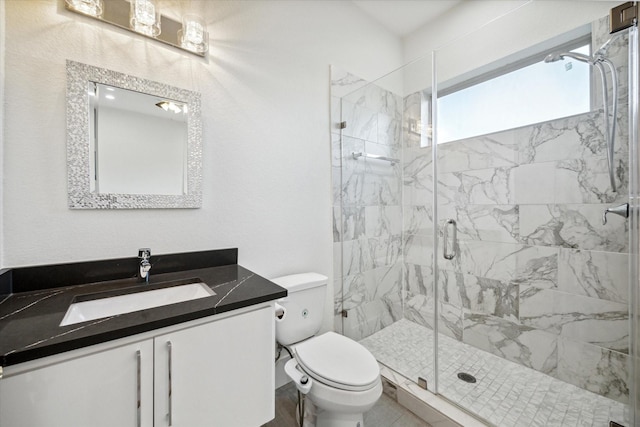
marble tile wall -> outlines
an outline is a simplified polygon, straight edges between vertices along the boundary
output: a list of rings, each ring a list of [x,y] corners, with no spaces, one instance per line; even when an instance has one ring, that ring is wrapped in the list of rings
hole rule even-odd
[[[335,329],[354,339],[366,337],[402,318],[402,224],[403,218],[402,201],[401,165],[378,160],[353,157],[353,153],[365,153],[401,159],[400,128],[402,121],[402,97],[336,68],[331,68],[332,107],[331,117],[332,146],[334,266],[335,287],[334,291]],[[341,121],[348,123],[345,129],[339,129]],[[340,313],[345,309],[348,315],[345,319]]]
[[[596,89],[593,112],[439,145],[437,150],[438,224],[449,217],[457,221],[456,257],[449,262],[440,257],[434,267],[432,147],[422,147],[420,135],[410,132],[409,120],[418,120],[429,94],[421,91],[402,98],[332,66],[331,114],[334,223],[335,329],[357,340],[366,337],[402,318],[434,328],[434,277],[437,273],[439,330],[447,336],[593,392],[625,403],[628,399],[628,357],[629,347],[627,269],[627,222],[611,215],[606,226],[601,223],[603,209],[627,201],[628,144],[626,40],[622,36],[609,45],[608,54],[618,68],[620,87],[615,157],[617,192],[611,190],[608,179],[601,96]],[[593,45],[595,50],[608,39],[606,19],[593,23]],[[360,151],[403,159],[400,165],[353,157],[351,153]],[[345,120],[348,128],[341,130],[338,122]]]
[[[590,391],[624,402],[628,400],[628,359],[629,347],[627,277],[628,265],[627,221],[610,215],[607,225],[602,225],[602,214],[605,208],[627,201],[628,160],[627,77],[625,40],[623,36],[610,45],[609,53],[616,64],[623,85],[620,90],[615,157],[617,192],[609,186],[602,110],[598,100],[594,104],[596,110],[588,113],[444,144],[438,146],[438,204],[439,234],[446,219],[453,218],[457,223],[456,257],[450,261],[438,257],[439,321],[440,332],[483,350],[545,373]],[[408,138],[404,148],[404,263],[407,294],[404,317],[426,326],[433,326],[433,215],[431,205],[431,151],[418,148],[415,141]],[[405,120],[419,116],[418,101],[422,95],[417,93],[404,98]],[[602,45],[608,36],[600,35],[607,23],[594,22],[594,49]]]

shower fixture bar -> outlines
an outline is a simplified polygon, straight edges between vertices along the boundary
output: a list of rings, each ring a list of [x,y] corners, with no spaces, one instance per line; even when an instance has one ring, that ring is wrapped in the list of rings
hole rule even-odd
[[[377,160],[387,161],[391,163],[392,166],[400,162],[400,160],[398,159],[379,155],[375,155],[362,152],[352,152],[352,157],[357,160],[358,158],[362,157]]]

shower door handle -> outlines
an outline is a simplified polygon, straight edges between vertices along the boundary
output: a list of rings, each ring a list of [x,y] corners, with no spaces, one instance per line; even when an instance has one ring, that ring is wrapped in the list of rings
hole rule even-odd
[[[455,256],[455,246],[457,238],[457,225],[455,219],[447,219],[445,223],[443,235],[443,257],[448,260],[452,260]],[[449,235],[448,231],[451,226],[453,230],[452,237],[451,252],[449,253],[448,249]]]
[[[602,224],[606,226],[607,220],[607,213],[611,213],[627,218],[629,217],[629,206],[628,202],[623,204],[616,207],[610,208],[605,209],[602,219]]]

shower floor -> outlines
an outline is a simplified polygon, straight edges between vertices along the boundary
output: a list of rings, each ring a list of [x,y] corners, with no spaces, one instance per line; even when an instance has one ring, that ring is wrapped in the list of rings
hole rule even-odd
[[[512,427],[539,426],[551,427],[558,426],[608,426],[610,420],[628,426],[625,415],[625,404],[582,389],[521,365],[517,364],[440,334],[439,339],[439,389],[441,395],[497,426]],[[375,356],[378,361],[404,376],[415,381],[420,377],[425,378],[429,384],[433,384],[433,331],[406,319],[402,319],[360,341]],[[467,383],[457,378],[459,372],[470,373],[477,379],[477,383]]]

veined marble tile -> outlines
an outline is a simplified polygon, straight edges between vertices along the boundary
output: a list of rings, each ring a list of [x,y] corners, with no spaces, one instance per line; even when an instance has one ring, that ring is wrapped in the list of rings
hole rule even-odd
[[[433,237],[428,235],[407,235],[403,237],[405,242],[404,247],[404,258],[405,262],[413,264],[431,266],[433,263]]]
[[[378,143],[387,145],[400,147],[401,141],[401,120],[397,118],[397,115],[391,115],[383,113],[379,113],[377,122],[378,128],[378,137],[377,139]]]
[[[371,300],[367,298],[367,287],[365,281],[365,277],[363,273],[359,273],[343,277],[342,281],[341,292],[342,304],[337,304],[335,308],[341,310],[352,310]]]
[[[519,284],[527,284],[542,287],[557,287],[557,263],[558,249],[514,244],[460,240],[458,244],[457,256],[451,261],[438,259],[438,267],[445,270],[451,270],[474,276]]]
[[[421,120],[422,98],[421,92],[416,92],[403,98],[403,119],[402,132],[403,146],[407,148],[414,147],[419,147],[421,138],[418,134],[409,131],[409,121],[412,120],[416,122]]]
[[[363,87],[369,83],[365,80],[360,78],[338,67],[331,65],[330,69],[331,79],[331,95],[334,97],[343,97]]]
[[[629,384],[631,380],[629,374],[629,365],[630,361],[627,355],[576,341],[560,338],[558,342],[558,363],[557,378],[582,388],[627,404],[629,400]]]
[[[404,313],[404,318],[432,329],[434,328],[434,303],[433,298],[423,295],[414,295],[408,294],[405,302]],[[440,301],[438,302],[439,308],[439,314],[438,331],[443,334],[459,341],[462,341],[462,327],[463,325],[462,308],[451,304]]]
[[[566,160],[556,163],[555,179],[556,183],[554,203],[562,204],[575,203],[613,203],[617,201],[627,200],[627,184],[626,173],[624,180],[616,179],[616,192],[612,191],[608,170],[607,158],[601,158],[585,157],[587,158]]]
[[[401,301],[393,298],[385,298],[381,300],[375,300],[356,307],[348,311],[348,316],[343,319],[343,327],[344,335],[356,340],[367,337],[400,319],[402,315]]]
[[[331,161],[332,167],[340,168],[342,165],[342,151],[341,138],[340,134],[331,133],[331,139],[332,159]]]
[[[365,174],[364,178],[362,202],[366,205],[399,205],[402,200],[402,194],[401,192],[402,186],[400,177],[396,176],[387,176],[370,172]]]
[[[504,283],[500,281],[450,271],[440,270],[439,275],[440,296],[443,300],[452,304],[463,307],[474,312],[508,319],[517,323],[519,310],[518,300],[519,294],[519,285],[512,283]]]
[[[496,242],[515,243],[519,243],[519,207],[516,205],[469,205],[461,207],[454,207],[450,203],[441,207],[438,215],[440,220],[444,221],[449,218],[457,220],[456,221],[458,239],[489,241]]]
[[[428,206],[404,206],[403,214],[404,218],[404,232],[408,234],[429,235],[433,235],[433,212],[432,208],[429,204]]]
[[[342,270],[343,276],[351,275],[363,272],[373,268],[373,259],[370,249],[371,247],[368,238],[362,237],[355,240],[342,241]]]
[[[556,335],[530,327],[492,316],[474,313],[466,313],[464,320],[463,342],[502,357],[506,359],[548,374],[554,374],[557,366],[557,340]]]
[[[519,147],[516,141],[514,131],[510,130],[507,131],[441,144],[437,147],[438,153],[438,162],[439,172],[443,173],[505,167],[512,167],[518,165],[518,151]]]
[[[433,202],[433,179],[432,158],[431,149],[427,148],[405,148],[403,151],[403,173],[404,205],[431,205]]]
[[[365,231],[367,236],[372,237],[387,237],[395,235],[400,235],[402,232],[402,206],[392,206],[380,205],[378,206],[368,206],[364,207],[365,223]]]
[[[332,210],[332,225],[333,243],[342,241],[342,232],[343,228],[342,221],[342,209],[338,206],[334,206]]]
[[[377,142],[378,130],[378,126],[377,122],[378,116],[377,112],[343,100],[342,103],[342,117],[343,121],[346,121],[346,128],[342,129],[342,135],[374,142]]]
[[[514,204],[514,178],[512,168],[497,168],[450,173],[443,173],[438,175],[438,203],[444,207],[448,206],[457,208],[466,206],[470,204]]]
[[[514,184],[515,188],[514,195],[514,202],[518,204],[543,204],[554,203],[555,197],[555,186],[556,164],[552,162],[538,163],[521,165],[514,170]]]
[[[361,205],[363,200],[363,194],[365,182],[365,165],[363,161],[353,158],[351,153],[364,151],[364,142],[363,140],[342,136],[342,167],[340,170],[340,176],[341,196],[340,203],[344,206]]]
[[[516,138],[520,143],[520,160],[521,164],[578,158],[582,158],[586,155],[606,155],[602,131],[601,132],[597,111],[559,119],[517,129]]]
[[[602,225],[602,214],[607,205],[583,204],[585,205],[520,205],[520,233],[522,242],[533,245],[556,246],[567,248],[616,252],[623,252],[627,250],[627,227],[626,220],[611,214],[606,225]]]
[[[402,198],[402,180],[401,176],[402,172],[400,163],[393,165],[387,161],[374,159],[358,159],[365,164],[365,172],[363,190],[363,203],[367,205],[400,205]],[[399,158],[399,154],[398,150],[392,147],[374,143],[366,142],[365,149],[368,154],[380,155],[393,158]]]
[[[396,264],[367,271],[363,274],[365,283],[366,291],[365,299],[368,301],[379,300],[386,298],[397,300],[401,300],[402,284],[402,263],[396,263]]]
[[[334,213],[341,215],[336,219],[341,220],[341,226],[338,231],[343,240],[355,240],[365,235],[365,207],[358,207],[344,206],[342,210]]]
[[[343,273],[342,264],[342,242],[333,242],[333,271],[334,277],[338,278],[342,277]]]
[[[369,248],[369,252],[372,263],[372,268],[375,268],[387,266],[394,264],[402,258],[402,236],[400,235],[386,237],[374,238],[368,238]]]
[[[536,288],[531,286],[520,286],[520,322],[526,325],[576,340],[627,353],[629,348],[628,313],[628,305],[620,303],[594,298],[570,294],[553,290]]]
[[[628,103],[628,34],[623,32],[613,35],[609,34],[609,24],[607,16],[592,23],[592,50],[595,51],[599,49],[611,38],[611,41],[606,49],[605,56],[613,62],[618,73],[619,99],[621,103]],[[602,95],[599,89],[595,95],[595,105],[602,105]],[[609,99],[612,99],[612,87],[608,84],[608,89]],[[607,67],[607,78],[610,82],[610,73]]]
[[[349,102],[377,112],[383,113],[400,118],[403,106],[401,97],[388,90],[382,88],[377,82],[373,82],[353,91],[342,97],[343,102]]]
[[[430,266],[405,263],[405,271],[404,276],[406,292],[413,295],[423,295],[432,297],[434,295],[433,282],[433,270]]]
[[[334,312],[333,310],[334,315],[341,315],[343,308],[343,282],[342,278],[337,278],[339,279],[334,280],[334,300],[333,298],[334,306]]]
[[[628,271],[629,255],[622,253],[587,251],[568,249],[560,249],[558,269],[558,289],[565,292],[624,303],[628,303]]]
[[[332,188],[332,192],[333,204],[337,206],[342,204],[342,190],[343,192],[342,183],[342,173],[341,168],[337,167],[332,167],[331,172]]]

